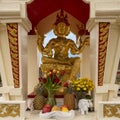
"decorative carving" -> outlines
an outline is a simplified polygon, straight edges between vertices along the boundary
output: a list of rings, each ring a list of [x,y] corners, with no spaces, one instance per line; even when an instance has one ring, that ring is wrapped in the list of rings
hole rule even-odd
[[[18,41],[18,24],[16,23],[11,23],[7,24],[8,37],[9,41],[9,45],[11,58],[12,66],[12,70],[14,82],[14,86],[15,88],[19,88],[19,56]]]
[[[120,104],[116,104],[112,105],[108,104],[110,105],[106,104],[103,106],[103,113],[104,115],[102,116],[107,117],[116,117],[120,118]]]
[[[13,117],[20,116],[20,105],[18,104],[11,104],[13,105],[5,104],[0,104],[0,117],[5,117],[9,116]]]
[[[104,71],[105,67],[105,63],[107,48],[108,41],[109,29],[110,23],[105,22],[101,22],[100,24],[99,22],[99,46],[98,50],[99,48],[98,57],[98,86],[102,86],[103,84]]]

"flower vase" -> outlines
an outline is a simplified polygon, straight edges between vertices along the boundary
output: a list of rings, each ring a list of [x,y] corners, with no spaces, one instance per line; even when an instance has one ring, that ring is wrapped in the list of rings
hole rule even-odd
[[[76,102],[76,109],[78,109],[78,104],[80,99],[85,99],[86,97],[87,92],[85,91],[77,91],[75,92]]]
[[[76,90],[75,94],[76,102],[75,109],[78,109],[78,104],[79,100],[78,96],[78,92]]]
[[[49,105],[53,106],[57,103],[56,102],[54,95],[54,91],[52,90],[48,90],[48,91],[47,104],[51,104]]]
[[[85,99],[86,98],[86,94],[89,92],[85,91],[79,91],[78,94],[78,99]]]

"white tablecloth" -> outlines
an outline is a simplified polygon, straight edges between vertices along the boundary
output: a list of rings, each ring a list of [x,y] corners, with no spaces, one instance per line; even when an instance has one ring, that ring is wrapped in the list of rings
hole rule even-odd
[[[73,120],[73,119],[75,116],[75,111],[74,110],[70,110],[69,112],[55,111],[44,113],[40,112],[39,117],[41,118],[39,119],[44,119],[53,118],[57,120],[64,120],[62,119],[67,120]]]

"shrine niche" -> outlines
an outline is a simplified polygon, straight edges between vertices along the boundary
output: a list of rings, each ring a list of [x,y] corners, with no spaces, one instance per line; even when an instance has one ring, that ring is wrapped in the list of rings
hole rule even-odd
[[[66,71],[66,75],[65,75],[64,79],[68,80],[72,80],[76,79],[77,74],[79,74],[80,70],[80,57],[69,57],[68,54],[69,50],[71,54],[75,55],[79,55],[82,51],[84,49],[85,45],[89,45],[89,39],[85,39],[83,42],[80,38],[78,47],[72,39],[67,39],[66,36],[69,35],[71,29],[70,28],[70,23],[68,21],[68,17],[66,13],[65,15],[63,10],[62,9],[58,15],[57,13],[55,24],[54,22],[53,28],[54,34],[58,37],[56,38],[52,38],[45,47],[43,46],[44,40],[44,36],[41,36],[39,35],[37,30],[35,30],[35,31],[38,36],[37,44],[38,46],[39,51],[42,55],[42,63],[40,67],[43,73],[54,69],[57,70],[64,70]]]

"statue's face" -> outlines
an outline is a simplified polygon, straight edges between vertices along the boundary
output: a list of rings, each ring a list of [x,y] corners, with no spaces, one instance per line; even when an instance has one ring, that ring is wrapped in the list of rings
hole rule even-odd
[[[66,24],[64,22],[60,22],[60,24],[59,22],[57,26],[58,32],[59,34],[64,35],[66,32]]]
[[[69,34],[70,30],[70,26],[67,26],[66,23],[62,22],[61,22],[56,25],[54,25],[54,31],[55,35],[63,37],[63,36],[67,36]]]

